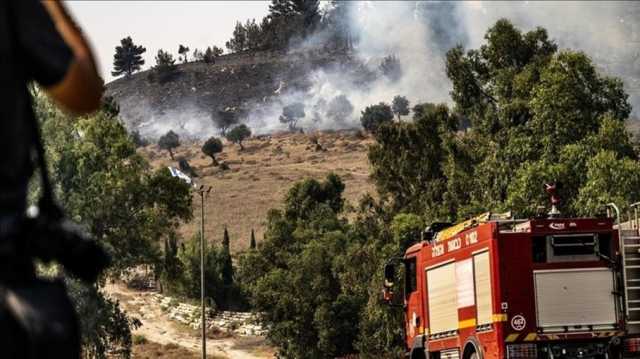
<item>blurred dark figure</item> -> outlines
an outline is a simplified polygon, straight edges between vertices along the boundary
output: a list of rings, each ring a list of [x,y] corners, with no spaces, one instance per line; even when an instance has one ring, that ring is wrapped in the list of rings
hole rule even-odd
[[[55,1],[19,0],[1,0],[0,5],[0,358],[80,358],[80,339],[74,311],[61,281],[46,281],[36,278],[33,259],[59,262],[70,272],[89,283],[94,280],[109,261],[104,252],[64,217],[54,201],[46,171],[41,171],[42,183],[42,198],[39,203],[39,216],[25,216],[27,185],[34,169],[46,167],[28,86],[33,80],[65,110],[79,115],[98,110],[102,93],[102,82],[98,75],[89,45],[61,3]]]

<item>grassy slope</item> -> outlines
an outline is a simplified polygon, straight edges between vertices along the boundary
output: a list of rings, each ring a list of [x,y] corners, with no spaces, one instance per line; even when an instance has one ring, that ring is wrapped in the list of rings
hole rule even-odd
[[[308,177],[323,179],[329,172],[334,172],[341,176],[346,184],[345,198],[354,205],[365,192],[373,192],[373,186],[369,180],[369,166],[367,160],[367,147],[372,141],[368,138],[360,138],[352,132],[338,132],[336,133],[319,133],[319,141],[326,151],[317,151],[306,134],[280,134],[247,140],[244,151],[240,151],[237,145],[225,143],[225,149],[217,158],[229,164],[230,170],[222,171],[217,167],[211,166],[211,160],[200,152],[200,143],[187,144],[180,147],[175,151],[175,158],[185,157],[201,178],[196,179],[198,183],[212,186],[213,190],[206,202],[205,234],[208,240],[217,243],[221,243],[224,225],[228,225],[232,251],[240,251],[248,248],[251,228],[255,229],[258,243],[263,237],[265,220],[268,209],[280,207],[288,189],[296,182]],[[177,166],[176,161],[171,161],[167,152],[159,150],[155,144],[140,150],[143,155],[148,158],[154,168],[171,165]],[[197,195],[194,199],[194,221],[181,227],[180,231],[185,238],[190,238],[200,227],[200,199]]]

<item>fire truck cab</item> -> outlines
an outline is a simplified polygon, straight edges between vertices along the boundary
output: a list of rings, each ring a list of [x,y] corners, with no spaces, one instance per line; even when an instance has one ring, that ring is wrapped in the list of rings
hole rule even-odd
[[[625,238],[621,236],[613,218],[548,218],[517,220],[487,214],[428,235],[426,239],[411,246],[400,260],[404,268],[404,283],[405,340],[407,356],[412,359],[450,359],[529,358],[533,359],[570,358],[640,358],[640,339],[634,336],[640,330],[640,288],[640,238],[636,230]],[[392,301],[395,272],[394,260],[385,267],[384,299],[388,302]]]

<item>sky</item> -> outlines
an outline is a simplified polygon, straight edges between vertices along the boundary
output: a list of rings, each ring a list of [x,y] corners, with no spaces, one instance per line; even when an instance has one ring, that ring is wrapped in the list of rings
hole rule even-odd
[[[114,79],[111,74],[115,46],[119,45],[121,39],[130,35],[136,44],[144,46],[147,50],[143,56],[145,60],[144,69],[155,64],[154,58],[159,49],[169,50],[177,59],[178,44],[182,44],[190,48],[189,57],[195,48],[201,49],[215,45],[224,48],[224,43],[230,38],[236,21],[251,18],[262,19],[268,12],[268,1],[160,1],[153,2],[144,1],[65,1],[75,19],[89,38],[96,54],[102,76],[108,82]]]

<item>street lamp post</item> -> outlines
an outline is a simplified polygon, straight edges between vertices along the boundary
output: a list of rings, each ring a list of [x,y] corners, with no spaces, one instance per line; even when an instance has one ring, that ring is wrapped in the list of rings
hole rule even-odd
[[[201,209],[200,248],[201,290],[201,313],[202,345],[202,359],[206,359],[206,325],[205,302],[205,249],[204,226],[205,211],[204,200],[209,194],[212,188],[211,186],[200,185],[199,188],[191,178],[177,169],[172,167],[167,167],[173,177],[177,177],[195,188],[197,188],[196,191],[201,197]]]
[[[201,283],[201,318],[202,340],[202,359],[206,359],[206,326],[205,303],[205,250],[204,227],[204,214],[205,212],[204,199],[206,195],[207,197],[212,188],[209,185],[205,192],[205,186],[200,186],[197,191],[201,198],[201,224],[200,249]]]

